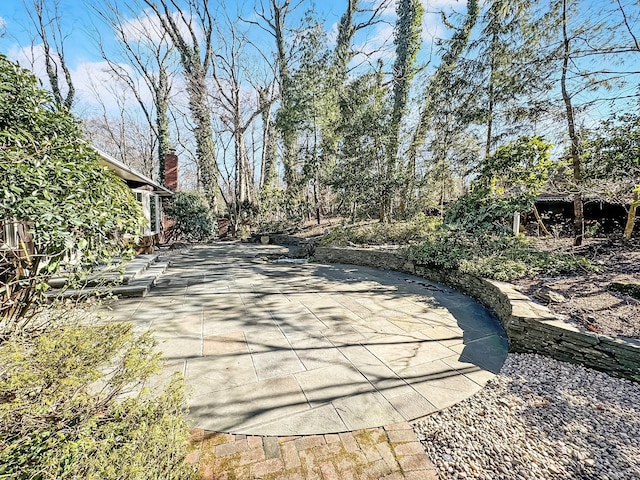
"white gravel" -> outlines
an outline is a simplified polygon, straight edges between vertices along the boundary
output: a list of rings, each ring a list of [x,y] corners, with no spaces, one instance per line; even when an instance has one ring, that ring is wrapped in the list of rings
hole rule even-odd
[[[467,400],[416,423],[414,427],[428,454],[443,479],[478,478],[490,480],[531,479],[640,479],[640,383],[610,377],[603,373],[537,355],[509,354],[500,374],[477,394]]]

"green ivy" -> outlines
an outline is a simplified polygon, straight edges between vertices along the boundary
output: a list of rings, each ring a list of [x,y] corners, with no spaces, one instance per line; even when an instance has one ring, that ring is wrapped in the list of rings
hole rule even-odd
[[[594,271],[598,268],[583,256],[542,251],[535,248],[531,240],[524,237],[507,234],[503,235],[487,233],[483,234],[469,234],[459,230],[441,229],[430,235],[422,244],[409,248],[409,257],[416,262],[430,267],[447,269],[503,281],[512,281],[520,278],[541,275],[553,276],[574,273],[580,271]]]
[[[425,216],[421,211],[410,220],[405,222],[384,223],[378,222],[361,225],[345,225],[332,228],[321,240],[321,246],[347,246],[351,244],[365,245],[397,244],[401,245],[418,242],[433,232],[440,223],[439,219]]]

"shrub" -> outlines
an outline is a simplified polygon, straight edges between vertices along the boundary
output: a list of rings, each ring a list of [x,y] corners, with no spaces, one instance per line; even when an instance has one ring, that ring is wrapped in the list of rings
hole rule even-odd
[[[155,350],[155,342],[149,334],[135,336],[132,325],[113,323],[99,326],[66,326],[55,328],[32,339],[16,337],[4,343],[0,348],[0,453],[0,477],[18,480],[35,479],[177,479],[194,478],[192,467],[185,464],[188,430],[185,415],[183,383],[176,375],[162,391],[152,393],[141,386],[160,368],[159,355]]]
[[[537,250],[531,241],[521,236],[490,234],[469,234],[456,230],[441,229],[431,235],[421,244],[410,248],[409,253],[410,258],[421,264],[437,268],[443,268],[503,281],[510,281],[525,277],[531,277],[541,274],[550,276],[574,273],[581,270],[593,271],[597,268],[584,257],[567,254],[548,252]]]
[[[434,231],[439,222],[439,220],[432,217],[428,217],[421,212],[407,222],[383,223],[378,222],[370,224],[364,225],[341,226],[333,228],[329,233],[322,238],[321,245],[326,246],[346,246],[350,244],[369,245],[394,244],[406,244],[424,239],[427,236]]]
[[[269,233],[291,233],[300,229],[304,222],[305,218],[309,211],[309,205],[301,198],[291,195],[286,189],[272,185],[268,185],[259,193],[259,207],[256,228],[258,232]]]
[[[60,269],[69,250],[75,251],[82,267],[92,266],[126,250],[122,237],[127,234],[135,236],[139,233],[143,215],[129,188],[116,175],[99,165],[97,152],[84,141],[78,123],[69,112],[56,106],[49,93],[39,88],[35,76],[0,55],[0,221],[21,222],[28,225],[33,238],[33,249],[23,247],[21,251],[5,250],[0,251],[0,334],[27,328],[29,323],[25,320],[33,303],[40,299],[46,288],[46,281]]]
[[[214,235],[214,229],[215,223],[203,194],[196,191],[182,191],[176,193],[166,207],[165,212],[175,223],[171,228],[170,237],[174,240],[181,240],[197,242],[203,242],[211,239]]]

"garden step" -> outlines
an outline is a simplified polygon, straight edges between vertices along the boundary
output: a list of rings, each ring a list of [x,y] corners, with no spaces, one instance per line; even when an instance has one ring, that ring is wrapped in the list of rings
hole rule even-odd
[[[108,296],[111,295],[125,297],[144,297],[148,292],[157,282],[158,278],[162,275],[169,265],[169,259],[160,258],[156,255],[140,255],[135,258],[125,266],[125,273],[119,277],[124,280],[120,283],[95,282],[94,284],[88,283],[84,288],[63,290],[59,289],[54,289],[46,293],[48,298],[78,299],[82,298]]]
[[[97,287],[107,285],[115,285],[113,284],[125,285],[137,277],[158,259],[158,255],[153,254],[149,255],[137,255],[125,264],[118,263],[115,265],[105,266],[100,268],[94,273],[90,274],[86,280],[82,282],[82,286],[87,287]],[[52,278],[49,282],[50,287],[58,289],[65,287],[69,277],[63,276]]]

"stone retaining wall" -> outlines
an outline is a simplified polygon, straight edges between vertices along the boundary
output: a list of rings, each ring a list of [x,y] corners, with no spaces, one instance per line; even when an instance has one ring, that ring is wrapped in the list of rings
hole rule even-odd
[[[604,371],[612,375],[640,381],[640,342],[604,336],[580,330],[558,319],[545,307],[535,303],[514,288],[511,284],[482,278],[454,271],[431,269],[409,260],[400,253],[359,248],[316,247],[312,260],[318,262],[352,264],[398,271],[423,277],[452,287],[476,299],[496,314],[508,335],[510,352],[536,353],[552,357],[558,360],[581,364],[588,367]]]

